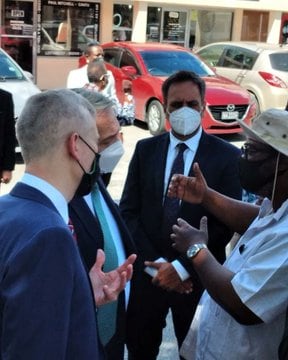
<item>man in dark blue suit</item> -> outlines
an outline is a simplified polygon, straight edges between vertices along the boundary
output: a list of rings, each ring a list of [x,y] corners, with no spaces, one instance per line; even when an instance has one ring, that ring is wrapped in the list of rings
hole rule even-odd
[[[111,100],[99,93],[89,91],[85,89],[75,89],[75,91],[87,99],[96,110],[96,123],[99,135],[98,146],[98,150],[100,154],[100,173],[112,173],[115,167],[123,154],[124,149],[122,144],[119,123],[115,115],[113,108],[113,104]],[[93,266],[98,249],[104,249],[107,235],[103,229],[97,213],[99,213],[98,204],[94,207],[93,204],[93,192],[84,197],[76,197],[69,203],[69,213],[77,235],[77,243],[84,262],[88,270]],[[120,214],[118,207],[112,199],[100,177],[97,183],[98,190],[101,195],[102,203],[111,231],[117,254],[117,261],[119,265],[125,258],[136,252],[135,246],[132,240],[128,230]],[[125,290],[119,296],[117,307],[115,331],[110,335],[112,336],[108,341],[103,338],[100,330],[100,339],[103,343],[107,360],[120,360],[124,358],[124,349],[126,330],[126,307],[128,303],[130,290],[130,284],[127,284]],[[104,328],[103,318],[99,315],[98,319],[99,329]],[[112,319],[107,320],[107,325],[111,327]],[[109,261],[110,254],[105,251],[107,260]]]
[[[0,89],[0,183],[9,183],[12,177],[12,172],[14,169],[16,158],[15,148],[16,142],[15,131],[14,108],[13,100],[12,95],[8,92],[4,90]]]
[[[225,141],[204,132],[201,126],[201,120],[205,107],[205,82],[198,76],[192,72],[181,71],[169,77],[164,83],[162,89],[166,115],[171,125],[171,131],[156,137],[142,140],[138,142],[130,164],[127,177],[120,204],[120,210],[137,246],[138,254],[143,270],[135,280],[135,291],[132,292],[128,312],[128,341],[129,359],[146,360],[156,359],[162,339],[162,331],[166,324],[167,312],[171,309],[178,346],[182,344],[188,330],[201,294],[203,290],[199,279],[185,257],[178,255],[171,245],[170,233],[172,232],[172,224],[176,222],[177,217],[181,217],[197,228],[203,215],[208,216],[209,232],[209,248],[219,262],[223,262],[225,257],[225,247],[232,235],[228,228],[205,210],[202,206],[190,204],[184,201],[172,204],[166,197],[167,188],[177,159],[182,163],[182,173],[192,175],[192,162],[199,162],[209,186],[231,197],[240,199],[242,193],[238,176],[237,161],[239,150]]]
[[[68,203],[76,192],[84,194],[90,191],[98,172],[98,162],[99,158],[97,145],[98,135],[95,123],[95,111],[85,99],[69,90],[54,90],[35,95],[29,99],[17,123],[17,134],[26,166],[24,176],[11,192],[0,199],[0,297],[1,340],[0,358],[18,359],[104,359],[102,348],[98,338],[95,302],[99,305],[115,299],[131,276],[133,259],[128,260],[123,266],[107,275],[101,271],[104,260],[104,252],[98,252],[97,261],[88,276],[71,231],[73,227],[68,225]]]

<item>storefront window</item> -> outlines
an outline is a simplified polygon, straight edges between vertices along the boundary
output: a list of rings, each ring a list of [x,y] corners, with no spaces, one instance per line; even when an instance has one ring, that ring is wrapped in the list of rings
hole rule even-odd
[[[159,7],[148,7],[147,18],[146,37],[146,41],[151,42],[159,42],[160,40],[160,28],[162,9]]]
[[[197,11],[197,17],[193,13],[193,21],[197,18],[197,22],[195,28],[195,47],[199,47],[213,42],[222,41],[227,41],[231,39],[231,33],[233,17],[233,13],[231,12],[218,11],[202,10]]]
[[[38,26],[37,30],[38,44],[37,52],[41,55],[64,56],[78,56],[82,54],[88,43],[99,39],[99,19],[100,3],[79,2],[56,0],[39,0],[38,7]]]
[[[32,72],[32,57],[33,35],[33,2],[23,1],[6,0],[4,4],[5,11],[2,13],[0,33],[0,44],[3,49],[25,70]]]
[[[113,41],[130,41],[132,37],[132,33],[133,11],[133,6],[131,5],[124,5],[114,4],[113,11],[113,31],[112,35]]]

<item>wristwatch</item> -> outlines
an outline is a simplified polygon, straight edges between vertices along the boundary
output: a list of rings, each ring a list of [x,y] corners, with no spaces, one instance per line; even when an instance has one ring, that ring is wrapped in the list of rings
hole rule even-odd
[[[200,250],[205,249],[207,248],[206,244],[202,243],[198,243],[200,244],[194,244],[189,247],[186,253],[186,257],[187,255],[188,259],[190,259],[194,258],[200,251]]]

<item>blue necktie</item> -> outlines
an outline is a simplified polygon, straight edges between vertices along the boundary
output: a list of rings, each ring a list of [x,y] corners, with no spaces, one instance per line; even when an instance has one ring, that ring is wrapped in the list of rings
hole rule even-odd
[[[113,239],[101,202],[99,186],[95,186],[91,194],[94,211],[100,223],[104,241],[104,250],[106,258],[103,268],[103,272],[108,272],[118,267],[118,260],[116,248]],[[108,343],[114,334],[116,329],[117,307],[118,303],[116,301],[99,307],[97,313],[99,328],[99,334],[101,341],[104,346]]]
[[[180,207],[180,200],[176,198],[170,198],[165,195],[163,206],[162,236],[164,241],[170,239],[170,235],[172,232],[172,227],[176,222],[178,215]],[[187,145],[184,143],[177,144],[178,152],[173,162],[172,167],[169,178],[168,186],[171,179],[174,174],[184,174],[184,160],[183,156],[184,152],[187,148]]]

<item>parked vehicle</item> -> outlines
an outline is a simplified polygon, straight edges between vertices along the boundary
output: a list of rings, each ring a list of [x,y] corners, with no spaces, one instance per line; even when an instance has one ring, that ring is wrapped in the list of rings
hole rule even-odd
[[[271,107],[275,108],[284,109],[287,101],[288,87],[288,46],[283,46],[264,43],[240,42],[220,42],[207,45],[197,50],[196,53],[209,65],[215,68],[217,74],[224,76],[236,82],[255,96],[257,101],[258,111],[263,111]]]
[[[27,100],[30,96],[40,92],[40,90],[33,82],[33,78],[32,74],[26,71],[22,70],[20,66],[2,49],[0,47],[0,88],[10,92],[13,96],[15,117],[17,118],[20,114]]]
[[[161,89],[163,83],[166,78],[178,70],[186,70],[193,71],[204,78],[207,87],[206,98],[207,105],[204,113],[203,126],[206,131],[210,133],[221,134],[242,132],[236,120],[238,117],[248,123],[255,114],[255,102],[248,92],[233,82],[216,74],[202,61],[188,50],[182,47],[169,44],[153,43],[113,42],[102,45],[107,68],[112,71],[116,82],[116,89],[119,100],[123,102],[122,81],[126,79],[132,80],[132,90],[135,101],[135,115],[136,119],[144,121],[148,124],[149,129],[152,134],[158,134],[164,131],[166,127],[165,114],[162,105],[163,101]]]
[[[20,66],[2,49],[0,47],[0,88],[10,92],[13,96],[15,120],[18,118],[25,104],[29,97],[35,94],[40,92],[40,90],[33,82],[33,77],[31,73],[22,70]],[[17,146],[16,151],[18,152],[21,150]]]

